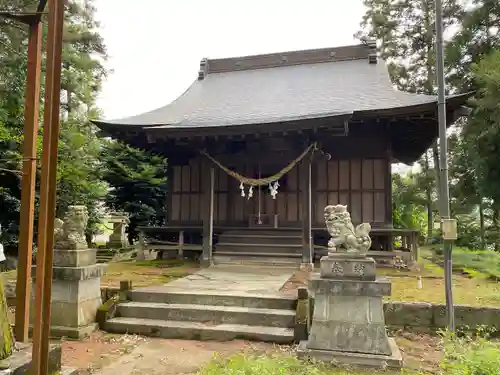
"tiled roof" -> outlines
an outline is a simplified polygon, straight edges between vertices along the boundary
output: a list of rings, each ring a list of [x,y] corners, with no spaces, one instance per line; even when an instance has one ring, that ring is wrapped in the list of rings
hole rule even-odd
[[[397,91],[391,84],[385,62],[374,59],[372,46],[364,45],[234,58],[211,60],[202,60],[198,79],[175,101],[163,107],[136,116],[110,121],[95,121],[102,127],[109,125],[154,126],[156,128],[181,128],[230,126],[268,123],[317,118],[368,111],[374,111],[403,108],[436,102],[435,96],[420,95]]]

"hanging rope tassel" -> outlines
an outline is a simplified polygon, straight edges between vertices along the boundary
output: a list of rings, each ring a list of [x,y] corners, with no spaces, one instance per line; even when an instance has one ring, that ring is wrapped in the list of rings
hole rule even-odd
[[[239,187],[241,191],[241,196],[244,197],[245,197],[245,189],[243,183],[244,182],[241,182]]]
[[[298,157],[277,173],[269,177],[261,179],[248,178],[224,166],[204,151],[201,151],[201,153],[211,160],[215,164],[229,175],[235,179],[243,184],[251,186],[264,186],[279,180],[280,179],[291,170],[312,150],[317,150],[317,143],[313,143],[301,154]],[[240,189],[242,188],[240,184]]]

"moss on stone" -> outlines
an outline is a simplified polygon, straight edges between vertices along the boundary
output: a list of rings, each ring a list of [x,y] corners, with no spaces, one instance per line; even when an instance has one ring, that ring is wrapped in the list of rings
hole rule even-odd
[[[10,324],[8,317],[8,308],[6,300],[4,287],[3,283],[2,276],[0,276],[0,338],[0,360],[4,359],[11,355],[13,351],[14,345],[14,340]]]

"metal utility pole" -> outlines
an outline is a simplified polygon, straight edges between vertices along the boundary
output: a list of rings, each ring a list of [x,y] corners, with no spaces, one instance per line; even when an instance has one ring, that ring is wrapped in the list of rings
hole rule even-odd
[[[438,88],[438,109],[439,131],[440,153],[440,215],[443,222],[443,235],[444,257],[445,279],[446,308],[447,314],[447,328],[451,331],[455,331],[455,325],[452,286],[452,240],[446,233],[446,224],[451,222],[450,217],[449,190],[448,171],[446,123],[446,107],[445,86],[444,63],[443,28],[443,19],[442,0],[436,0],[436,58],[437,65],[436,69]]]

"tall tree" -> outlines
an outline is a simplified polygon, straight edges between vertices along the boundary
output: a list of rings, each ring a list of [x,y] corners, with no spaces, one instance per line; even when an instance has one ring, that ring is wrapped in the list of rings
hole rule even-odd
[[[91,216],[89,222],[91,232],[97,221],[99,202],[106,192],[106,186],[100,177],[99,158],[101,141],[96,137],[96,129],[88,122],[88,117],[94,117],[97,111],[96,100],[102,81],[106,74],[103,63],[106,58],[106,51],[103,41],[98,32],[98,24],[95,20],[95,10],[92,0],[69,0],[66,5],[64,32],[62,81],[63,99],[58,174],[57,214],[62,217],[69,204],[84,204],[88,206]],[[26,28],[8,20],[0,22],[0,200],[1,208],[0,214],[0,223],[4,228],[2,240],[13,248],[17,248],[17,242],[20,202],[20,175],[11,171],[20,170],[23,121],[24,91],[26,68]],[[25,0],[0,0],[0,9],[31,9],[37,1]],[[42,123],[40,134],[44,132]]]
[[[130,216],[129,235],[130,241],[136,238],[135,228],[140,225],[164,225],[166,216],[165,208],[167,188],[167,162],[165,158],[140,150],[133,148],[118,142],[109,142],[103,150],[102,156],[104,163],[104,177],[111,188],[106,198],[107,205],[114,210],[127,212]]]
[[[395,2],[391,0],[365,0],[364,5],[368,8],[361,22],[361,29],[356,35],[359,39],[375,38],[378,42],[378,47],[381,57],[387,61],[392,81],[398,89],[405,91],[432,95],[436,95],[435,35],[434,31],[435,19],[435,0],[404,0]],[[427,184],[425,188],[427,201],[426,205],[429,235],[432,230],[435,191],[438,191],[440,175],[439,170],[438,145],[437,141],[433,144],[431,153],[426,153],[420,163],[425,173],[425,177],[419,182]],[[446,0],[444,4],[444,24],[445,28],[456,25],[462,17],[463,13],[457,0]],[[431,164],[434,169],[434,175],[432,179],[430,172]],[[430,163],[430,154],[433,159]]]
[[[473,140],[474,144],[467,148],[468,156],[473,164],[477,174],[477,185],[480,196],[488,198],[493,202],[493,215],[494,227],[497,237],[494,242],[496,250],[500,250],[500,245],[498,235],[500,231],[500,166],[498,162],[498,156],[500,152],[500,108],[498,104],[500,96],[500,50],[485,57],[477,64],[473,64],[473,81],[480,88],[475,97],[473,111],[468,123],[463,127],[464,139]]]
[[[462,21],[459,30],[452,39],[446,46],[446,52],[448,71],[448,79],[452,85],[463,91],[477,90],[478,86],[474,81],[473,65],[478,63],[482,59],[496,49],[500,49],[500,3],[496,0],[471,0],[469,6],[468,11],[463,14]]]

